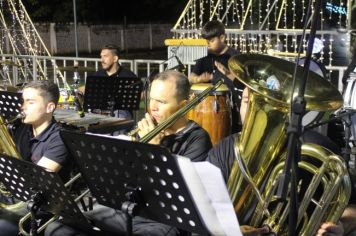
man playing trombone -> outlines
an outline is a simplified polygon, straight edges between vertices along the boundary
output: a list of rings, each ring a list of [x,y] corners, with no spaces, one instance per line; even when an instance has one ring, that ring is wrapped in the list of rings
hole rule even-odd
[[[144,118],[138,123],[138,134],[141,138],[156,128],[156,126],[167,120],[176,112],[182,108],[184,108],[188,101],[190,86],[189,82],[186,76],[176,71],[165,71],[155,76],[151,84],[150,91],[150,114],[146,114]],[[187,120],[184,116],[180,116],[172,125],[161,132],[150,141],[151,144],[161,145],[168,148],[173,153],[187,157],[194,161],[201,161],[205,160],[207,153],[212,146],[208,133],[197,124],[195,122]],[[124,215],[121,211],[99,205],[93,208],[94,210],[86,214],[93,225],[101,229],[101,234],[112,234],[118,235],[126,233],[126,220]],[[177,235],[179,232],[177,228],[137,216],[133,218],[133,235]],[[51,224],[47,227],[45,235],[77,235],[79,230],[72,228],[58,221]],[[84,231],[79,235],[87,235]]]

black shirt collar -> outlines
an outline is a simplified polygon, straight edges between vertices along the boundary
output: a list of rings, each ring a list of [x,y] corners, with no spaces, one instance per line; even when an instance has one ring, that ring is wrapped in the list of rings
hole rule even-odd
[[[29,129],[28,132],[30,132],[31,141],[32,140],[37,140],[43,142],[46,140],[55,129],[56,127],[55,125],[56,123],[54,119],[52,119],[51,123],[38,135],[35,138],[33,134],[33,129],[32,125],[29,125]]]

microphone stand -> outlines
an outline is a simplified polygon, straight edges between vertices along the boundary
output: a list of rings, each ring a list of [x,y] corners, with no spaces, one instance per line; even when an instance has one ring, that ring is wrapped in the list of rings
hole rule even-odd
[[[291,117],[287,129],[288,140],[287,155],[283,172],[279,180],[279,183],[277,191],[277,197],[281,200],[286,201],[286,197],[288,192],[288,187],[290,182],[290,207],[288,225],[288,235],[292,236],[297,235],[298,215],[298,205],[297,190],[298,178],[297,174],[298,162],[300,160],[301,152],[301,144],[299,140],[302,128],[301,123],[302,117],[305,113],[306,102],[304,96],[308,76],[312,51],[314,42],[321,4],[321,0],[315,0],[315,7],[311,25],[308,45],[305,63],[304,62],[303,76],[299,87],[298,94],[293,100],[291,108]],[[294,81],[296,78],[298,61],[294,74]],[[301,43],[299,47],[299,53],[301,50]],[[306,28],[307,24],[306,22],[304,26]],[[302,37],[301,42],[304,41]]]

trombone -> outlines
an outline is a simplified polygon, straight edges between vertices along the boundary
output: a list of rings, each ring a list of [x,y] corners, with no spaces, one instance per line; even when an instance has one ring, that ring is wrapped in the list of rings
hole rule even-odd
[[[219,86],[223,84],[223,80],[219,80],[216,84],[206,89],[201,93],[190,101],[183,107],[177,111],[164,121],[156,126],[153,130],[138,140],[139,142],[146,143],[148,142],[163,130],[173,125],[176,120],[183,116],[203,100],[212,92],[218,88]],[[30,212],[20,219],[19,224],[18,223],[21,234],[28,236],[31,236],[32,234],[25,231],[23,226],[26,220],[27,220],[32,216]],[[56,220],[60,216],[54,216],[41,226],[38,228],[37,233],[41,232],[52,222]],[[79,173],[76,175],[65,184],[65,187],[68,187],[81,177],[81,173]],[[87,189],[74,200],[76,203],[88,193],[89,193],[89,189]],[[130,136],[135,135],[140,130],[137,128],[128,133]]]
[[[148,142],[163,130],[169,127],[179,118],[183,116],[203,100],[212,92],[218,88],[219,86],[223,84],[223,80],[219,80],[216,84],[211,87],[209,87],[197,96],[195,97],[183,107],[170,116],[170,117],[161,123],[156,126],[152,131],[148,133],[140,139],[138,141],[143,143],[147,143]],[[129,131],[129,135],[133,135],[137,133],[139,130],[138,128],[130,132]]]

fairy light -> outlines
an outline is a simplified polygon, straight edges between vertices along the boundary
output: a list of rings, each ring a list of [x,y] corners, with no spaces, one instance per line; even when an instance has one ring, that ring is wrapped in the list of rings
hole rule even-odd
[[[253,20],[253,9],[252,5],[249,9],[250,14],[249,12],[250,16],[249,19],[250,17],[250,22],[252,29],[253,27],[253,23],[254,25]],[[249,0],[251,1],[253,0]]]
[[[258,0],[258,14],[259,12],[258,16],[259,14],[258,19],[258,27],[259,29],[262,23],[262,17],[261,4],[261,0]]]
[[[232,17],[231,21],[234,23],[238,17],[237,13],[236,0],[234,0],[232,4]]]
[[[258,52],[262,52],[263,50],[263,44],[264,40],[262,34],[258,34]]]
[[[229,11],[230,6],[230,2],[227,0],[226,1],[226,5],[225,3],[226,6],[225,7],[226,11]],[[227,16],[225,18],[225,25],[227,26],[229,22],[229,18],[228,15],[229,17],[228,13]]]
[[[305,18],[305,13],[306,15],[305,10],[306,12],[306,7],[305,0],[302,0],[302,17],[300,18],[300,22],[303,23],[303,19]]]
[[[292,28],[295,29],[296,17],[296,4],[295,0],[293,0],[292,3],[292,10],[293,14],[292,19]]]
[[[296,53],[297,53],[297,36],[294,32],[294,35],[292,37],[292,42],[291,47],[293,48],[293,52]]]
[[[204,7],[204,0],[200,0],[199,3],[200,12],[199,17],[199,28],[200,30],[203,26],[203,17],[205,8]]]
[[[334,40],[333,37],[332,33],[330,36],[329,43],[329,66],[333,65],[332,64],[333,56],[333,52],[332,48],[333,49],[332,45]]]
[[[271,6],[270,1],[271,0],[268,0],[267,3],[266,10],[265,8],[266,16],[269,11]],[[267,23],[266,30],[269,30],[270,28],[270,17],[267,18]]]
[[[341,23],[342,19],[342,11],[339,11],[339,15],[338,13],[339,18],[338,25],[341,26],[342,21]],[[340,0],[339,6],[340,4],[340,9],[344,9],[344,4],[342,0]]]
[[[323,48],[320,53],[320,59],[319,57],[320,62],[322,62],[323,63],[325,58],[324,57],[324,48]],[[325,41],[324,34],[321,34],[321,40],[323,44],[324,45],[325,45]]]
[[[235,35],[235,39],[234,37],[235,40],[233,42],[233,47],[236,49],[238,49],[239,44],[238,46],[238,44],[240,35],[239,37],[239,35]]]
[[[288,1],[285,1],[284,7],[283,12],[284,10],[284,15],[283,20],[284,18],[284,29],[287,29],[287,15]]]

